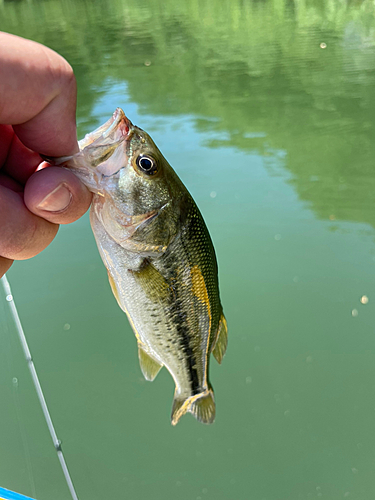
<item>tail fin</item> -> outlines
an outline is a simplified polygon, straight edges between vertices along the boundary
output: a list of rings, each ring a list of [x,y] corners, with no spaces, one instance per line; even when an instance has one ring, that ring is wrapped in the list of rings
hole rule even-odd
[[[207,424],[213,423],[215,416],[215,409],[214,394],[212,388],[209,388],[208,390],[185,399],[174,398],[171,419],[172,425],[176,425],[181,417],[187,412],[192,413],[196,419],[200,422]]]

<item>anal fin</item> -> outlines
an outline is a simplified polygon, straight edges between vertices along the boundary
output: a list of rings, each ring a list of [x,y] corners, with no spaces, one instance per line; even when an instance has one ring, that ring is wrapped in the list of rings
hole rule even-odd
[[[121,308],[122,308],[120,301],[120,299],[116,285],[114,280],[112,276],[109,271],[110,270],[107,270],[108,274],[108,277],[112,292],[118,303]]]
[[[140,367],[145,379],[149,381],[153,381],[162,367],[163,365],[159,363],[147,353],[145,351],[138,343],[138,352]]]
[[[227,347],[228,339],[227,326],[227,322],[223,313],[222,313],[220,318],[217,336],[212,353],[219,364],[221,364],[223,358],[225,354]]]

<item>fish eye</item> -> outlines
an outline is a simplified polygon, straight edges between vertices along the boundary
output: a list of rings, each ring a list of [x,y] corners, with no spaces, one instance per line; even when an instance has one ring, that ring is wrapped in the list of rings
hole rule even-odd
[[[144,172],[150,175],[154,175],[156,173],[157,169],[156,161],[151,157],[150,156],[141,154],[137,158],[136,163],[139,168]]]

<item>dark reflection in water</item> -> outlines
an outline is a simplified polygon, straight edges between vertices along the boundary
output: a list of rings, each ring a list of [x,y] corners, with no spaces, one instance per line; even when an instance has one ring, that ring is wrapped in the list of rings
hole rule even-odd
[[[370,2],[340,3],[276,1],[270,2],[186,2],[182,5],[173,2],[155,3],[129,1],[125,2],[22,2],[2,7],[0,25],[1,29],[39,40],[63,54],[73,65],[79,84],[79,100],[78,115],[82,131],[86,132],[98,123],[91,112],[95,103],[105,90],[108,79],[127,82],[130,99],[140,104],[141,112],[159,115],[195,114],[196,129],[226,135],[225,139],[211,139],[210,147],[229,146],[262,154],[272,149],[286,150],[285,166],[294,174],[291,182],[302,200],[306,200],[318,217],[375,223],[372,206],[375,178],[373,165],[375,128],[375,55],[374,12]]]

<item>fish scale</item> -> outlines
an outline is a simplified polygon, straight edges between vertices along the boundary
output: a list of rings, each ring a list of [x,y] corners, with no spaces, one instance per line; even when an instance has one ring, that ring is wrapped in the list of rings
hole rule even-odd
[[[140,365],[146,380],[153,380],[163,365],[174,378],[175,390],[171,420],[174,426],[187,411],[204,423],[213,423],[215,416],[214,394],[209,378],[209,364],[211,352],[220,364],[227,347],[227,326],[219,296],[218,269],[214,248],[202,215],[188,191],[146,132],[131,123],[119,107],[110,120],[80,141],[80,152],[70,157],[49,160],[55,164],[62,164],[73,171],[94,194],[90,214],[90,221],[100,254],[107,269],[112,290],[120,306],[127,315],[137,339]]]

